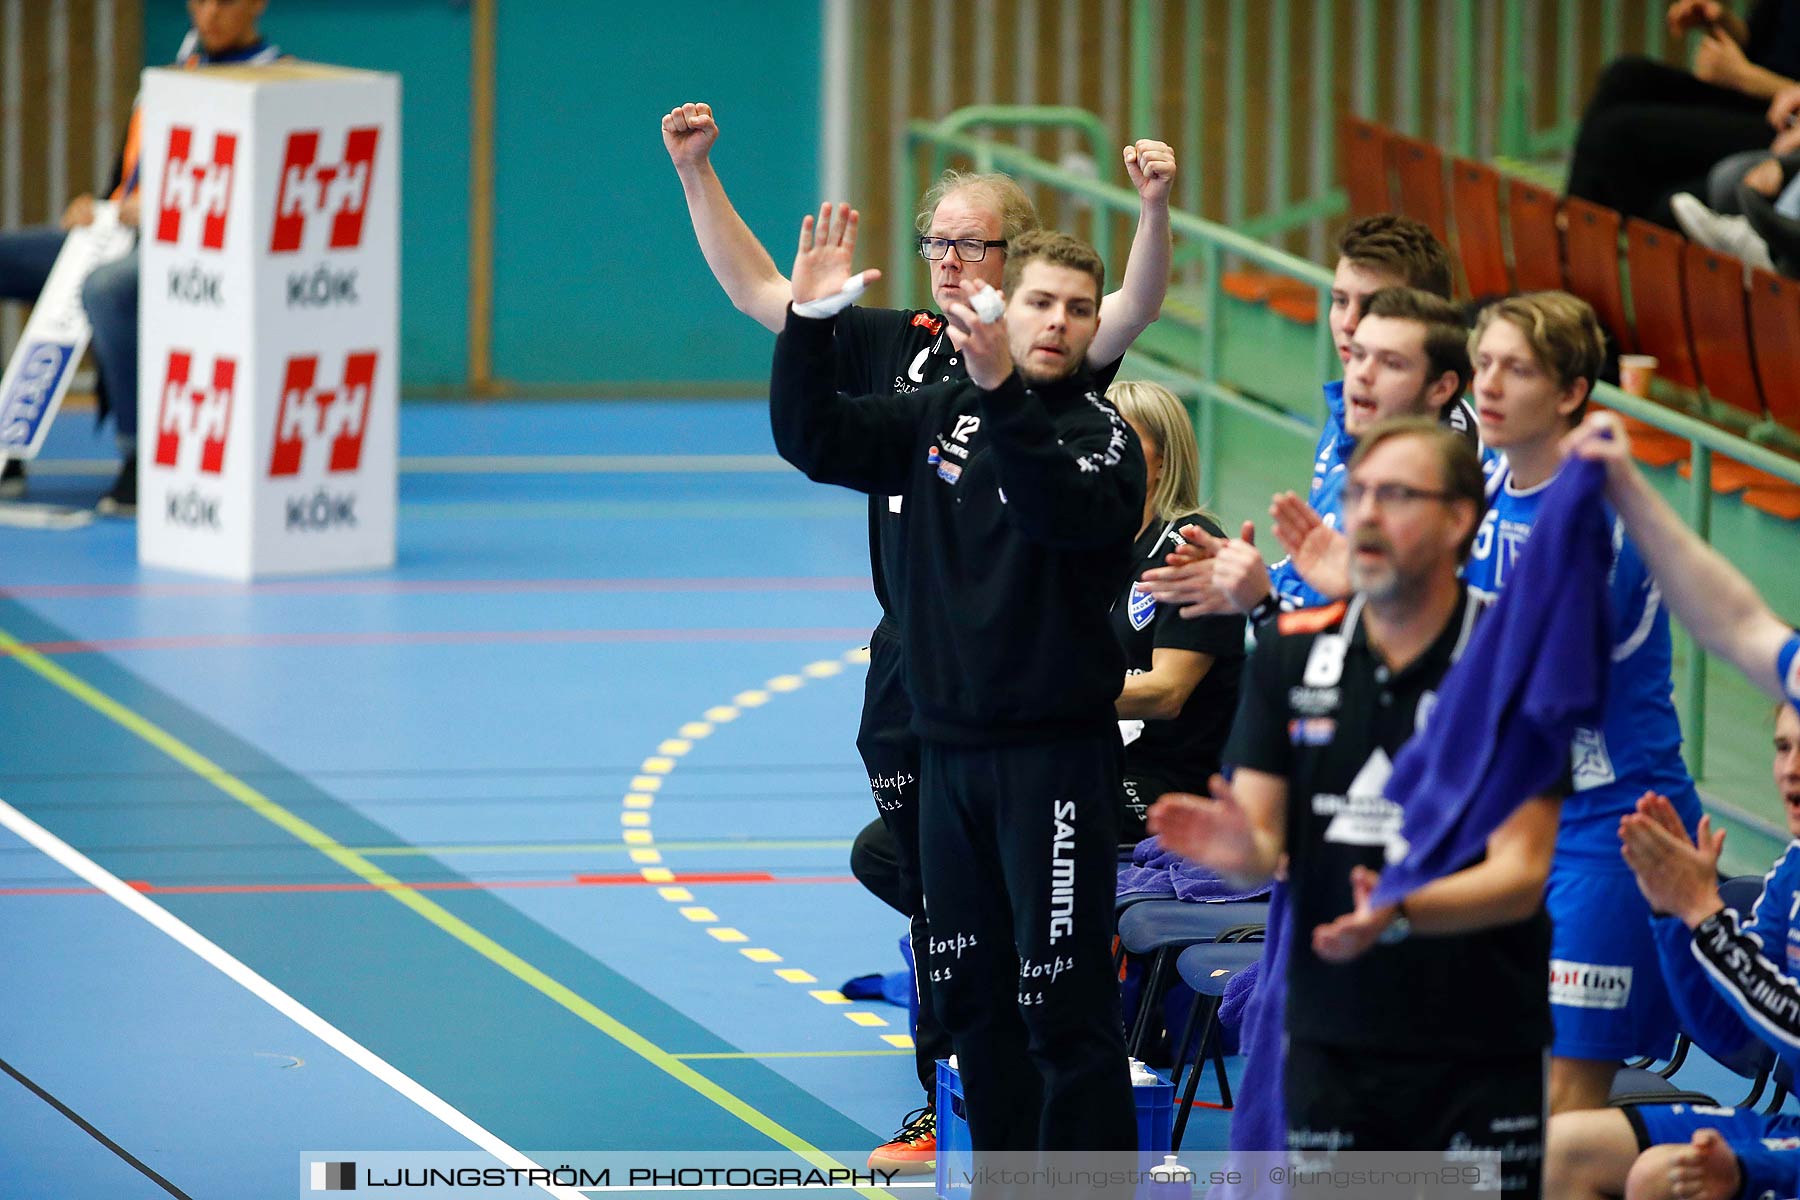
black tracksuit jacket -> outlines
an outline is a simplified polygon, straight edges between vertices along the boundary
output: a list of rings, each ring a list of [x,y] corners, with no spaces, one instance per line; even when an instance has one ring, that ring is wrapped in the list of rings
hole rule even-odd
[[[909,394],[849,398],[835,391],[834,322],[790,314],[776,345],[771,383],[771,419],[777,452],[812,479],[878,495],[903,495],[904,589],[901,605],[907,688],[915,706],[914,729],[926,739],[969,746],[1043,741],[1098,732],[1111,725],[1125,670],[1124,654],[1109,626],[1109,608],[1132,570],[1131,545],[1142,516],[1146,471],[1136,436],[1083,372],[1056,383],[1027,390],[1016,371],[991,393],[966,380],[929,386]]]

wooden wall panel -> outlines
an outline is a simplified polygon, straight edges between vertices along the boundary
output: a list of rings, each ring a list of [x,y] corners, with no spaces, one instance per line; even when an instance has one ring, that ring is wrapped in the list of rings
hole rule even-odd
[[[1249,216],[1315,194],[1310,130],[1356,108],[1358,70],[1372,71],[1373,118],[1397,124],[1405,78],[1417,89],[1421,136],[1440,142],[1454,136],[1454,113],[1443,103],[1457,85],[1452,32],[1456,0],[1418,0],[1419,26],[1406,38],[1392,26],[1399,0],[1291,0],[1289,25],[1289,122],[1286,141],[1287,194],[1271,196],[1270,156],[1278,150],[1268,131],[1272,4],[1223,0],[1154,0],[1153,17],[1159,29],[1154,130],[1129,130],[1131,27],[1141,7],[1132,0],[863,0],[854,7],[862,121],[853,150],[853,198],[864,214],[869,263],[887,255],[893,220],[912,216],[889,213],[893,146],[904,119],[931,119],[978,100],[977,80],[991,80],[991,99],[1000,103],[1073,104],[1101,114],[1121,147],[1129,137],[1156,136],[1182,150],[1191,135],[1184,127],[1189,56],[1200,56],[1202,130],[1198,162],[1183,154],[1182,169],[1203,216],[1224,220],[1231,180],[1241,180]],[[1556,122],[1558,5],[1578,5],[1579,76],[1584,96],[1602,68],[1599,7],[1576,0],[1525,0],[1532,14],[1523,61],[1531,79],[1535,123],[1544,128]],[[1478,157],[1493,153],[1500,82],[1500,3],[1476,5],[1478,103],[1474,109]],[[1329,5],[1333,36],[1329,112],[1314,111],[1313,25]],[[1662,0],[1624,0],[1620,53],[1642,53],[1649,16],[1662,11]],[[1069,136],[995,133],[1054,160],[1080,148]],[[1085,232],[1087,211],[1037,195],[1046,222]],[[1229,83],[1233,9],[1243,12],[1244,87],[1234,95]],[[1373,4],[1375,34],[1367,65],[1356,62],[1358,13]],[[1241,153],[1229,153],[1229,113],[1241,107],[1248,118]],[[1301,230],[1286,239],[1289,249],[1318,252],[1326,243],[1324,223],[1309,237]],[[1125,182],[1115,152],[1095,166],[1105,178]],[[1128,219],[1114,232],[1119,268],[1130,234]],[[1663,56],[1678,62],[1686,48],[1670,43]],[[896,50],[895,29],[905,29],[905,54]]]

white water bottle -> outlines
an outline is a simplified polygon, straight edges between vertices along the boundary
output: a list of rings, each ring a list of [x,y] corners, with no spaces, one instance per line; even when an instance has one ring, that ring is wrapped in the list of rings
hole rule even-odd
[[[1178,1161],[1174,1153],[1166,1154],[1163,1162],[1152,1168],[1149,1173],[1151,1182],[1146,1194],[1149,1200],[1192,1200],[1195,1178],[1193,1172]]]

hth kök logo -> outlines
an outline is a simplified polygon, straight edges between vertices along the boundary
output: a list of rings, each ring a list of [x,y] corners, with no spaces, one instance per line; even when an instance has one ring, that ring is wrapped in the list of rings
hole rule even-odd
[[[377,356],[373,350],[349,353],[338,386],[323,384],[319,377],[319,355],[299,356],[287,359],[276,422],[274,443],[269,472],[271,477],[299,475],[304,459],[314,459],[322,450],[330,453],[325,470],[332,473],[354,472],[358,467],[371,404]]]
[[[168,152],[158,201],[157,242],[179,243],[185,213],[201,219],[201,247],[219,251],[224,245],[234,172],[237,135],[223,132],[213,134],[210,162],[196,157],[192,128],[178,125],[171,127]]]
[[[301,251],[307,228],[315,218],[329,222],[327,245],[330,249],[352,249],[360,245],[365,214],[370,193],[379,132],[379,127],[356,127],[346,132],[341,161],[320,161],[320,130],[291,132],[287,140],[270,249],[275,254]]]
[[[198,446],[198,472],[206,474],[220,475],[232,416],[237,364],[235,359],[220,357],[215,359],[208,379],[194,369],[194,353],[187,351],[171,350],[160,402],[154,462],[163,467],[177,467],[181,462],[185,445],[187,460],[193,461]]]

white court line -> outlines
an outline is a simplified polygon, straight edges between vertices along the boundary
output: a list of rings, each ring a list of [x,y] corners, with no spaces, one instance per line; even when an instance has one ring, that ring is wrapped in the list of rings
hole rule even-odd
[[[0,824],[164,933],[283,1014],[508,1167],[533,1171],[543,1168],[293,998],[225,950],[5,802],[0,799]],[[552,1184],[537,1185],[560,1200],[581,1200],[581,1191]]]

